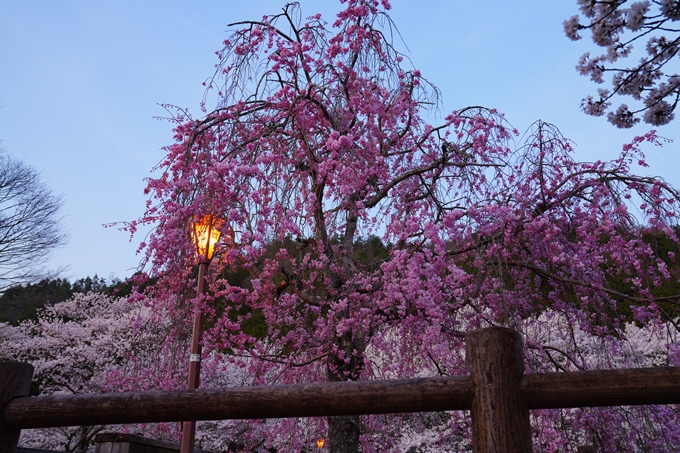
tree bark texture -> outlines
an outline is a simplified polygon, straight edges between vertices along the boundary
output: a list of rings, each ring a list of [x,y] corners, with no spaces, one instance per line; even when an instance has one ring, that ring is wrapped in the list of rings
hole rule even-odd
[[[355,351],[365,351],[365,342],[357,335],[347,332],[336,339],[336,345],[340,351],[344,351],[344,357],[350,358],[348,362],[335,356],[330,357],[329,367],[327,373],[330,382],[340,382],[357,381],[364,366],[362,353],[356,355]],[[352,414],[341,416],[328,417],[328,436],[329,452],[334,453],[359,453],[360,419],[359,415]],[[342,317],[349,318],[349,312],[341,312]]]
[[[8,402],[14,399],[28,396],[34,369],[32,365],[26,363],[14,362],[0,362],[0,412]],[[0,452],[5,453],[15,453],[17,448],[21,430],[7,427],[0,420]]]
[[[345,416],[328,417],[328,427],[329,449],[330,453],[358,453],[359,449],[360,419],[359,415],[349,415]]]
[[[529,410],[523,399],[520,389],[520,382],[524,371],[523,346],[521,336],[516,330],[494,327],[470,332],[466,336],[466,364],[471,377],[474,394],[471,410],[474,453],[532,453]]]

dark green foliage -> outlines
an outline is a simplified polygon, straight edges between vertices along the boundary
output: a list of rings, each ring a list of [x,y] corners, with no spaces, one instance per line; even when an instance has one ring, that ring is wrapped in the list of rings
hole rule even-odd
[[[65,279],[45,279],[36,284],[16,285],[7,289],[0,297],[0,322],[7,322],[15,325],[24,320],[31,319],[36,319],[38,309],[67,300],[77,293],[87,293],[92,292],[109,294],[115,296],[123,297],[130,294],[132,286],[128,282],[117,280],[108,285],[106,280],[95,275],[94,277],[81,278],[71,283]]]
[[[652,293],[655,298],[661,299],[657,304],[662,311],[670,318],[677,318],[680,314],[679,306],[680,302],[680,246],[665,234],[661,233],[653,234],[649,232],[643,235],[643,240],[652,246],[656,257],[664,261],[671,275],[671,279],[665,282],[660,286],[653,287]],[[680,226],[675,226],[675,232],[676,236],[680,237]],[[674,255],[674,260],[670,258],[669,253]],[[673,299],[669,300],[663,298],[672,298],[672,296],[677,296]]]
[[[49,280],[45,279],[36,284],[18,285],[12,287],[6,290],[0,298],[0,322],[7,322],[16,324],[23,320],[36,318],[37,310],[48,304],[54,304],[68,299],[73,295],[73,291],[71,283],[64,279],[57,279]]]
[[[663,280],[658,287],[651,278],[645,285],[649,291],[662,315],[667,319],[676,319],[680,313],[680,245],[663,232],[649,228],[642,233],[642,240],[651,247],[653,254],[650,258],[662,260],[666,265],[672,278]],[[631,282],[632,275],[620,275],[615,277],[611,275],[608,281],[608,287],[626,297],[612,295],[612,299],[616,301],[616,307],[609,308],[611,318],[617,317],[628,322],[634,322],[633,309],[638,304],[648,305],[650,301],[646,298],[640,298]],[[680,236],[680,227],[675,227],[675,234]],[[671,258],[672,254],[676,258]]]
[[[143,293],[148,289],[153,288],[157,280],[157,277],[150,278],[146,278],[142,284],[135,283],[134,279],[137,274],[134,276],[125,280],[115,279],[108,285],[101,289],[103,293],[111,296],[125,298],[130,296],[134,290]]]
[[[73,293],[83,293],[96,292],[94,293],[106,292],[109,287],[106,282],[106,280],[95,275],[94,277],[88,277],[77,280],[73,283],[72,288]]]
[[[377,270],[383,262],[389,258],[389,252],[392,246],[388,244],[384,244],[380,238],[372,234],[371,236],[357,240],[354,245],[354,257],[356,262],[366,265],[370,271]]]

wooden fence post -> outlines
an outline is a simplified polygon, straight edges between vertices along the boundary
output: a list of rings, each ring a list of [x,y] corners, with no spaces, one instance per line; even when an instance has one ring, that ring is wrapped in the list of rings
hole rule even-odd
[[[532,449],[529,412],[520,392],[520,382],[524,367],[522,338],[519,332],[505,328],[494,327],[472,331],[466,334],[466,363],[471,378],[474,395],[471,410],[474,453],[531,453]]]
[[[0,362],[0,413],[5,404],[12,399],[18,397],[24,397],[28,396],[34,369],[33,366],[27,363],[15,362]],[[21,430],[8,428],[0,423],[0,452],[5,453],[15,453],[17,448]]]

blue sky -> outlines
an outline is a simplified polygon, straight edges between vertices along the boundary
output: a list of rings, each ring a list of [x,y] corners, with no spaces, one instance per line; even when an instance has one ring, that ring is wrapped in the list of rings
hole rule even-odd
[[[86,0],[28,0],[0,2],[0,140],[5,151],[40,170],[43,181],[65,200],[62,225],[70,235],[69,244],[53,253],[50,267],[69,266],[65,276],[74,279],[96,274],[102,277],[129,277],[141,260],[135,251],[144,234],[131,239],[126,233],[101,225],[138,218],[144,211],[144,179],[163,156],[162,147],[172,143],[171,124],[154,119],[165,114],[160,102],[188,108],[198,115],[204,79],[211,75],[216,59],[214,52],[228,33],[227,23],[279,12],[286,0],[230,1],[138,1],[94,2]],[[613,158],[624,143],[650,129],[643,125],[630,130],[617,130],[602,118],[590,118],[579,111],[580,98],[596,91],[593,83],[576,73],[574,67],[581,53],[594,49],[588,38],[574,44],[563,35],[562,21],[577,13],[576,0],[473,1],[393,0],[391,15],[400,32],[414,66],[442,90],[442,113],[473,105],[497,108],[521,132],[538,118],[556,124],[564,135],[577,142],[576,156],[580,161]],[[659,129],[659,134],[677,141],[648,151],[649,169],[640,169],[641,173],[661,176],[680,187],[677,159],[680,120]],[[334,0],[301,0],[304,15],[320,12],[331,23],[341,4]]]

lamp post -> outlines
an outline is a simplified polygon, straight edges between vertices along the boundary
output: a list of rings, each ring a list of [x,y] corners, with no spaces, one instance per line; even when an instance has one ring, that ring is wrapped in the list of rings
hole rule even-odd
[[[213,257],[215,245],[219,240],[221,235],[219,228],[224,222],[216,219],[210,215],[205,215],[192,224],[192,237],[199,260],[197,291],[199,295],[206,294],[206,284],[205,277],[210,263]],[[201,352],[201,339],[203,323],[203,312],[199,311],[194,318],[188,377],[188,389],[195,389],[199,387]],[[193,453],[194,449],[196,421],[184,421],[183,426],[180,453]]]

